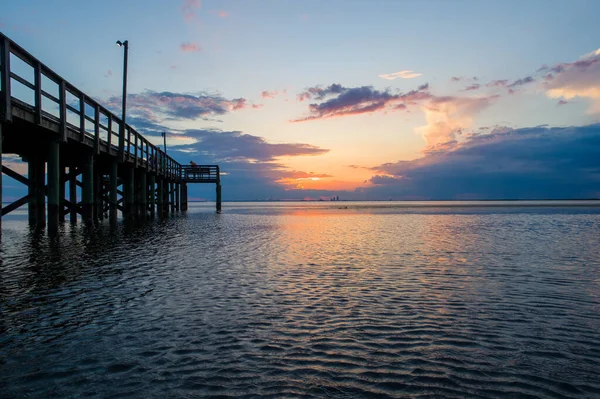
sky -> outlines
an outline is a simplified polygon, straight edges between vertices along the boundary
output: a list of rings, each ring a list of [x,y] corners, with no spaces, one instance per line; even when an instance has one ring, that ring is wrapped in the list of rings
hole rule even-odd
[[[106,0],[101,2],[22,0],[1,5],[0,31],[81,90],[120,116],[124,52],[114,42],[129,41],[128,96],[127,121],[155,144],[162,144],[161,132],[166,131],[168,153],[181,163],[220,164],[224,200],[317,199],[337,196],[346,200],[528,199],[600,198],[600,30],[598,1],[493,1],[441,0],[331,1]],[[214,186],[190,185],[190,199],[214,199]],[[5,184],[5,196],[18,196],[22,186]],[[17,159],[6,156],[4,162],[19,167]]]

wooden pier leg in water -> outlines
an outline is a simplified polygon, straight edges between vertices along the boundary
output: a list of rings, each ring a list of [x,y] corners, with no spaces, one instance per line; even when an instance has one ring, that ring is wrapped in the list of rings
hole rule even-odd
[[[0,240],[1,238],[2,233],[1,235],[2,228],[1,230],[2,220],[1,214],[2,210],[2,177],[3,173],[1,172],[2,162],[2,149],[3,131],[3,127],[1,123],[0,124]]]
[[[181,210],[183,211],[187,211],[188,209],[188,202],[187,185],[186,183],[182,183],[181,186]]]
[[[118,163],[116,160],[112,160],[110,167],[110,184],[109,199],[110,205],[109,213],[110,223],[114,225],[117,223],[118,215],[118,197],[117,193],[118,189]]]
[[[217,212],[221,212],[222,206],[222,200],[221,185],[219,184],[217,184],[216,189],[216,210]]]
[[[82,194],[83,216],[83,221],[90,224],[93,220],[93,210],[95,201],[94,184],[94,158],[92,154],[88,154],[84,155],[82,180],[83,184]]]
[[[70,178],[69,183],[69,195],[70,201],[74,206],[70,210],[70,223],[77,223],[77,212],[75,207],[77,204],[77,194],[76,171],[76,167],[74,163],[71,163],[69,167]]]
[[[178,183],[174,183],[175,191],[175,208],[178,213],[181,209],[181,205],[180,198],[181,200],[180,191],[181,185]]]
[[[101,174],[98,169],[98,165],[94,168],[93,181],[93,196],[92,217],[94,221],[100,220],[100,210],[99,212],[100,198]]]
[[[59,223],[64,223],[65,219],[65,205],[64,201],[66,197],[66,168],[64,162],[61,157],[60,163],[59,174],[60,178],[59,193],[59,200],[60,204],[59,209],[60,209],[59,214]]]
[[[170,212],[173,213],[175,212],[175,183],[171,181],[170,183],[169,181],[169,194]]]
[[[167,179],[165,177],[163,185],[163,211],[165,216],[167,216],[169,212],[169,183]]]
[[[124,199],[124,216],[127,218],[132,218],[135,214],[134,191],[134,168],[128,165],[124,167],[123,191]]]
[[[45,202],[45,162],[44,157],[40,154],[31,154],[28,161],[29,193],[29,224],[41,227],[45,226],[46,221]]]
[[[149,208],[151,217],[154,218],[155,214],[156,198],[156,175],[152,173],[151,173],[148,178],[149,182]]]
[[[47,178],[48,184],[48,229],[53,232],[57,231],[60,217],[60,149],[60,145],[58,141],[50,141],[48,149]]]
[[[164,180],[163,178],[159,176],[158,178],[157,193],[157,207],[158,215],[162,217],[163,215],[164,217],[164,192],[163,194],[164,188]]]
[[[144,218],[148,217],[147,216],[147,174],[145,170],[141,170],[139,173],[140,186],[139,193],[139,215]]]

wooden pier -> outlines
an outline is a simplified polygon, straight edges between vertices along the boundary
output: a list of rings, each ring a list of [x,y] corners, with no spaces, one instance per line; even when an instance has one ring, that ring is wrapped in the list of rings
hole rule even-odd
[[[107,219],[116,224],[121,211],[123,218],[133,218],[161,216],[188,210],[187,192],[189,183],[216,183],[217,212],[221,211],[221,187],[219,166],[215,165],[183,166],[150,142],[129,125],[122,126],[122,120],[62,78],[0,32],[0,154],[16,154],[27,163],[27,177],[3,165],[0,177],[0,208],[2,217],[27,203],[30,224],[40,227],[48,226],[49,231],[56,230],[66,217],[73,223],[80,219],[87,223]],[[2,173],[27,186],[27,195],[2,208]],[[28,72],[19,74],[11,66],[11,62],[19,62],[22,71],[24,65]]]

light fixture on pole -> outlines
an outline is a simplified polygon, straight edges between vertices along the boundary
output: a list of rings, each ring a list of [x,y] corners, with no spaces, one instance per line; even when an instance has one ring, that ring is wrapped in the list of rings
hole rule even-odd
[[[115,43],[120,47],[124,47],[124,56],[123,79],[123,86],[122,109],[122,122],[120,126],[119,133],[119,149],[122,157],[124,150],[125,135],[126,117],[126,104],[127,82],[127,77],[128,55],[128,40],[122,41],[124,42],[118,41]]]

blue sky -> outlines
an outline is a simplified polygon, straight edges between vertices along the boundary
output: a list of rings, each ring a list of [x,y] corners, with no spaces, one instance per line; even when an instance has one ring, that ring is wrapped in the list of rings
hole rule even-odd
[[[0,30],[76,86],[119,114],[122,72],[122,52],[114,41],[129,39],[130,50],[128,115],[132,124],[158,144],[161,130],[169,131],[169,153],[182,162],[219,163],[224,171],[224,199],[313,198],[335,195],[348,199],[502,197],[521,198],[571,198],[600,196],[598,165],[566,161],[581,157],[581,139],[596,146],[600,116],[599,1],[326,1],[212,1],[208,0],[72,2],[22,1],[4,5],[0,13]],[[494,178],[504,190],[478,182],[472,171],[503,161]],[[214,197],[209,188],[193,187],[191,197]],[[411,168],[391,168],[403,162],[413,162]],[[518,159],[505,155],[525,149]],[[546,140],[556,144],[537,151]],[[546,182],[535,191],[533,182]],[[439,167],[447,171],[440,182]],[[481,137],[495,138],[483,144]],[[565,184],[576,176],[577,184]]]

